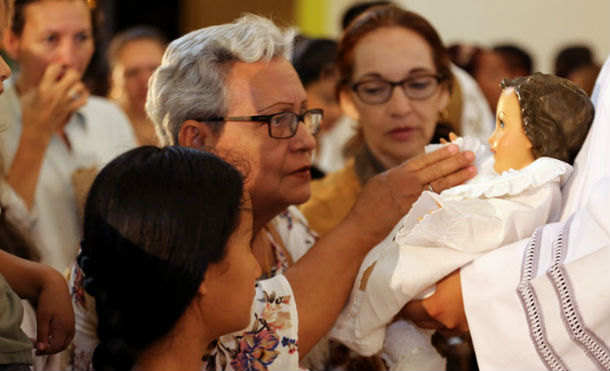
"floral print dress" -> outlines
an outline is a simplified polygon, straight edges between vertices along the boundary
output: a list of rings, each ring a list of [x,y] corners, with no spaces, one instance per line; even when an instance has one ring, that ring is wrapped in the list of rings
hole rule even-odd
[[[212,343],[209,355],[204,357],[207,370],[233,370],[237,371],[246,370],[298,370],[299,358],[297,337],[298,325],[298,318],[293,296],[289,283],[283,275],[278,275],[272,278],[259,281],[255,302],[253,306],[251,323],[247,329],[223,336]]]
[[[295,207],[290,207],[271,221],[271,225],[286,248],[289,258],[267,229],[278,263],[271,270],[271,277],[260,280],[257,285],[255,297],[252,307],[251,324],[245,329],[222,337],[211,343],[208,354],[204,356],[203,370],[299,370],[298,335],[298,314],[291,287],[283,274],[290,261],[296,261],[318,240],[317,235],[309,229],[306,220]],[[82,283],[84,276],[79,266],[75,264],[69,280],[76,322],[74,339],[70,351],[70,368],[74,370],[92,370],[92,355],[98,343],[97,334],[97,316],[95,312],[95,300],[85,292]]]

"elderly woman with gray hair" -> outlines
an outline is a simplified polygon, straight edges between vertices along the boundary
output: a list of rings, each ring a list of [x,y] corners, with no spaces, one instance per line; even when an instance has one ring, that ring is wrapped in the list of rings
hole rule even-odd
[[[439,191],[461,183],[473,176],[476,171],[471,165],[473,153],[459,153],[456,145],[410,160],[371,179],[365,187],[358,201],[345,220],[320,240],[308,227],[307,221],[292,205],[303,203],[309,198],[311,157],[323,112],[308,107],[305,91],[288,59],[292,35],[283,33],[269,19],[247,14],[233,23],[208,27],[194,31],[172,42],[167,49],[162,63],[149,82],[147,112],[155,124],[163,145],[175,144],[214,152],[240,169],[245,175],[245,188],[251,196],[253,216],[252,250],[262,269],[252,310],[251,323],[246,329],[220,338],[212,343],[206,360],[208,368],[259,369],[298,369],[300,361],[329,330],[346,301],[360,263],[370,248],[383,239],[429,184]],[[78,369],[89,366],[92,352],[96,343],[94,302],[82,289],[83,274],[77,266],[73,275],[77,321],[73,366]],[[233,308],[227,307],[217,314],[220,319]]]

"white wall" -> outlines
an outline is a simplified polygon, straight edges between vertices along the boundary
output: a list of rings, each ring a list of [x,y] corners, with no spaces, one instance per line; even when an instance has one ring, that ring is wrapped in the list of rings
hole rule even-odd
[[[447,45],[456,42],[468,42],[489,46],[502,42],[510,42],[521,46],[528,50],[534,59],[535,69],[544,72],[552,72],[555,56],[559,49],[568,44],[581,43],[587,44],[593,49],[598,62],[602,63],[610,53],[610,0],[514,0],[510,1],[490,0],[394,0],[399,4],[424,16],[433,24]],[[329,8],[328,29],[331,36],[338,36],[340,32],[339,20],[344,10],[359,0],[328,0]]]

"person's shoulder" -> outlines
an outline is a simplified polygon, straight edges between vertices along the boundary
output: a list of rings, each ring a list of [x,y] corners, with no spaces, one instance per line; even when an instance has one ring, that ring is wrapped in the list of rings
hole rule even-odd
[[[246,329],[221,336],[211,344],[210,352],[204,357],[204,369],[243,370],[250,369],[299,370],[298,333],[299,323],[296,303],[290,284],[286,278],[280,274],[268,279],[257,281],[256,293],[251,310],[251,323]],[[262,359],[260,354],[267,354]]]
[[[343,220],[356,201],[362,189],[354,168],[354,162],[352,158],[344,168],[334,173],[328,175],[321,180],[312,182],[311,189],[311,197],[307,202],[299,206],[300,211],[304,214],[309,223],[311,228],[321,236],[323,236],[329,231]]]
[[[345,167],[335,172],[328,174],[324,178],[312,181],[311,184],[312,192],[312,196],[316,198],[320,197],[325,198],[330,197],[334,197],[333,195],[339,191],[342,191],[346,189],[352,189],[359,194],[361,186],[354,168],[354,158],[348,161]]]
[[[0,96],[0,117],[6,118],[8,117],[15,116],[16,113],[20,111],[20,104],[14,84],[8,82],[4,87],[4,92]]]
[[[123,120],[127,121],[127,119],[123,112],[118,105],[114,102],[106,98],[92,95],[89,98],[86,104],[82,110],[87,113],[99,115],[102,117],[110,117],[115,116]]]
[[[276,217],[280,219],[284,218],[290,220],[293,222],[297,222],[301,223],[305,225],[309,225],[306,218],[301,212],[298,208],[297,206],[291,205]]]
[[[279,214],[272,220],[272,224],[279,235],[294,261],[298,260],[318,239],[317,233],[312,230],[306,217],[295,205],[289,207]]]
[[[127,117],[116,103],[103,97],[95,96],[91,96],[88,100],[86,105],[81,108],[80,112],[84,115],[87,126],[90,127],[92,135],[100,136],[100,138],[107,138],[114,137],[118,138],[121,142],[130,147],[135,146],[136,142],[132,127]]]
[[[335,206],[339,204],[348,203],[350,208],[362,189],[360,182],[354,168],[354,160],[352,159],[347,163],[345,167],[333,173],[329,174],[322,179],[311,182],[311,196],[309,200],[299,207],[305,216],[311,221],[310,212],[321,207],[326,210],[329,205]]]

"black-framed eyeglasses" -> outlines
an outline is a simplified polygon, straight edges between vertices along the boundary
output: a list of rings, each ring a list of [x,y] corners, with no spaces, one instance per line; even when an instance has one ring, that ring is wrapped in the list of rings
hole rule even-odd
[[[318,134],[323,117],[323,109],[312,109],[299,114],[288,111],[275,113],[270,115],[243,116],[229,117],[220,117],[208,119],[201,119],[197,121],[230,121],[253,122],[265,122],[268,126],[268,133],[271,138],[280,139],[292,138],[297,132],[299,122],[303,122],[307,131],[313,135]]]
[[[373,104],[381,104],[386,102],[391,99],[395,86],[400,86],[407,97],[413,100],[423,100],[432,96],[438,89],[443,79],[443,75],[433,74],[410,77],[396,82],[387,80],[380,78],[366,78],[366,80],[354,83],[351,88],[364,103]]]

